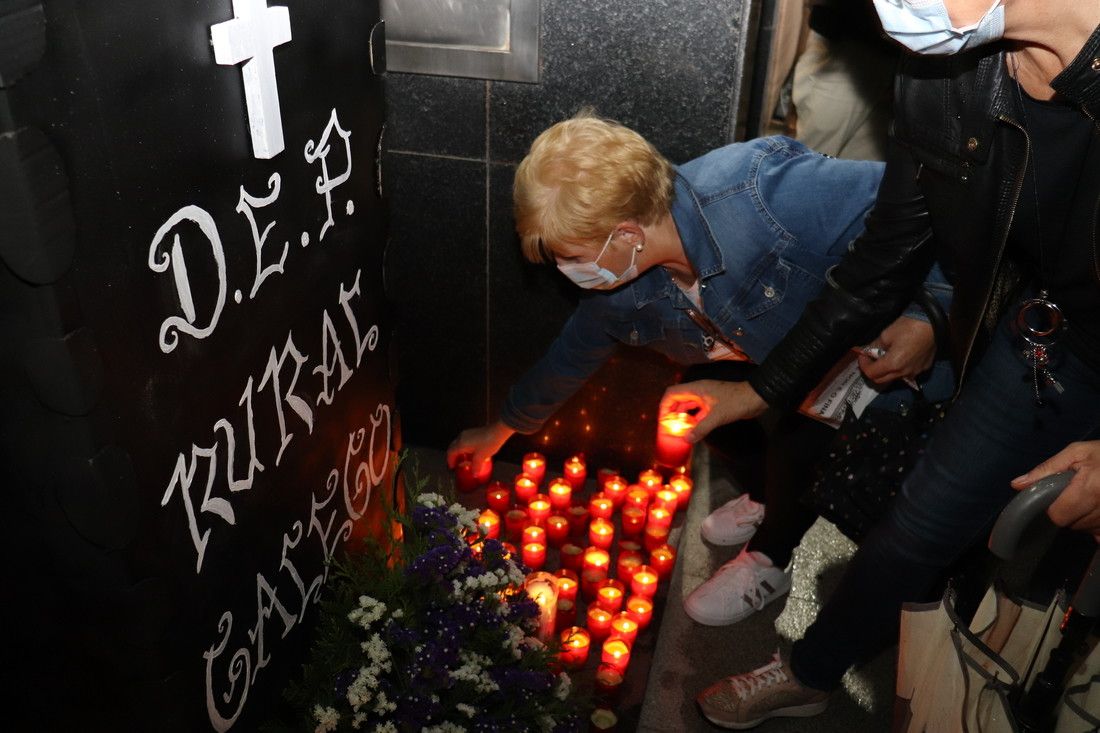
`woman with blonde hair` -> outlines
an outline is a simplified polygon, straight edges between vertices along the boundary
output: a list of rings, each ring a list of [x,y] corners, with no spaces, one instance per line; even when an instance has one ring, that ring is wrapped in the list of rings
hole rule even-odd
[[[876,195],[882,172],[881,163],[830,159],[784,137],[769,137],[726,146],[675,167],[639,134],[615,122],[584,114],[558,123],[540,134],[517,170],[514,187],[515,218],[523,252],[530,261],[552,263],[586,293],[544,356],[511,388],[496,423],[463,431],[448,448],[448,461],[472,452],[475,464],[493,455],[514,432],[533,433],[601,366],[619,344],[655,349],[681,365],[697,365],[695,374],[745,378],[798,319],[803,308],[825,285],[826,273],[863,229],[863,220]],[[688,614],[702,624],[733,624],[788,591],[790,554],[814,517],[795,500],[813,478],[808,469],[769,478],[767,519],[753,540],[753,552],[745,549],[685,601]],[[740,545],[752,535],[764,512],[760,504],[740,497],[715,512],[704,524],[704,536],[715,544]],[[895,376],[908,379],[929,370],[935,349],[931,328],[916,306],[886,331],[911,334],[913,346]],[[796,427],[807,418],[794,417],[790,435],[819,432],[805,439],[823,450],[832,432],[822,426]],[[896,405],[910,397],[907,387],[879,395],[877,405]],[[948,387],[951,381],[945,365],[925,390]],[[939,287],[939,297],[949,298],[949,288]],[[772,460],[785,446],[769,449]]]

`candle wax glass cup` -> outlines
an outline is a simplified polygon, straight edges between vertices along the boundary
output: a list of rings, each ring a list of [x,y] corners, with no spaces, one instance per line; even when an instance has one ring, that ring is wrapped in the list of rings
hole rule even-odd
[[[559,516],[552,516],[547,519],[545,531],[550,545],[555,546],[560,546],[568,536],[569,532],[569,522],[565,517]]]
[[[633,645],[636,639],[639,628],[638,623],[625,611],[615,615],[611,624],[611,633],[609,638],[617,638],[621,639],[630,645]]]
[[[479,531],[488,539],[498,539],[500,534],[500,518],[497,513],[488,508],[479,515],[478,522]]]
[[[579,586],[579,579],[576,573],[570,570],[562,568],[554,573],[558,583],[559,599],[575,601]]]
[[[567,543],[562,546],[560,553],[560,561],[563,568],[580,572],[583,565],[584,555],[584,548],[572,543]]]
[[[535,452],[525,454],[522,465],[522,470],[524,474],[531,478],[536,485],[542,482],[545,475],[546,467],[546,459],[542,454]]]
[[[649,566],[643,565],[636,570],[631,580],[631,590],[633,594],[646,597],[652,599],[657,590],[659,578],[658,574]]]
[[[489,485],[486,495],[488,507],[494,511],[499,515],[503,515],[508,509],[511,503],[511,492],[505,485],[495,482]]]
[[[630,645],[621,639],[609,638],[602,645],[601,663],[608,665],[616,669],[622,673],[626,670],[630,657]]]
[[[599,607],[593,606],[588,609],[586,616],[586,623],[590,637],[596,640],[601,640],[607,637],[610,633],[613,614]]]
[[[653,610],[653,604],[650,599],[642,596],[632,595],[627,600],[625,605],[626,611],[630,618],[638,624],[639,629],[643,629],[648,625],[652,618]]]
[[[538,494],[538,483],[524,474],[520,474],[514,481],[514,489],[516,497],[516,501],[521,504],[527,504]]]
[[[591,644],[591,637],[586,629],[574,625],[560,632],[562,661],[568,669],[578,669],[584,666],[588,658]]]
[[[540,612],[538,635],[538,639],[545,643],[551,638],[555,628],[558,599],[558,589],[556,577],[546,572],[533,572],[525,578],[524,587],[529,596],[539,608]]]
[[[692,444],[688,442],[685,436],[695,427],[697,420],[691,415],[687,413],[671,413],[659,418],[656,445],[656,459],[659,464],[670,467],[678,467],[686,464],[691,452]]]
[[[597,518],[590,523],[589,530],[589,539],[590,545],[605,550],[610,550],[614,538],[615,528],[613,523],[606,519]]]

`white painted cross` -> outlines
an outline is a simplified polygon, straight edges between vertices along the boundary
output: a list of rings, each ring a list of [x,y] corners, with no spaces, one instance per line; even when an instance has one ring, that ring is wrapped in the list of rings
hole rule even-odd
[[[234,65],[246,60],[242,70],[247,110],[255,158],[270,159],[284,150],[284,144],[273,52],[274,47],[291,41],[291,30],[288,7],[282,6],[267,7],[267,0],[233,0],[234,19],[211,26],[211,37],[216,63],[224,65]]]

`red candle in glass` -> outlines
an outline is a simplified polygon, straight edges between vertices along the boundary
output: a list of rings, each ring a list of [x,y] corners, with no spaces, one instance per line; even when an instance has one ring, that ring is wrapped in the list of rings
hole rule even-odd
[[[602,570],[608,573],[610,566],[610,555],[608,551],[597,547],[588,547],[585,551],[584,555],[583,570]]]
[[[682,413],[670,413],[660,418],[658,422],[656,445],[656,459],[659,464],[670,467],[682,466],[686,464],[691,452],[692,444],[687,441],[685,436],[694,428],[697,422],[696,418],[689,414]]]
[[[610,550],[614,537],[615,528],[613,523],[606,519],[597,518],[592,520],[589,526],[589,539],[590,545],[605,550]]]
[[[649,598],[641,596],[633,595],[627,598],[625,605],[627,615],[638,624],[638,629],[643,629],[649,624],[652,619],[653,609],[653,603]]]
[[[600,491],[603,491],[606,483],[613,477],[619,476],[619,473],[617,469],[604,467],[597,470],[597,485]]]
[[[500,535],[500,517],[495,511],[488,509],[481,512],[477,521],[480,533],[487,539],[498,539]]]
[[[570,534],[574,536],[583,536],[586,527],[589,515],[587,507],[576,505],[569,507],[566,513],[569,519],[570,529]]]
[[[591,639],[589,632],[582,627],[572,626],[560,632],[561,644],[560,657],[564,666],[568,669],[578,669],[584,666],[587,661],[589,655]]]
[[[527,476],[537,485],[542,482],[546,471],[546,459],[542,454],[535,452],[524,454],[522,468],[523,474]]]
[[[572,498],[573,488],[571,484],[563,479],[555,479],[550,484],[547,490],[551,507],[556,510],[567,510],[571,504]]]
[[[609,638],[602,644],[602,651],[601,662],[617,670],[624,674],[630,658],[630,645],[621,639]]]
[[[676,552],[670,545],[664,544],[653,549],[650,553],[648,564],[657,572],[660,578],[668,578],[675,566]]]
[[[523,504],[527,504],[538,494],[538,483],[525,474],[519,474],[514,481],[514,489],[517,503]]]
[[[457,462],[455,468],[455,478],[456,488],[462,492],[470,492],[487,483],[492,471],[492,459],[485,459],[480,467],[475,467],[472,460],[472,455],[464,454]]]
[[[650,508],[657,507],[665,509],[674,515],[678,508],[678,496],[675,491],[669,488],[663,488],[657,492],[651,501]]]
[[[546,547],[544,544],[531,542],[523,545],[522,556],[523,563],[529,567],[532,571],[541,569],[545,563],[546,559]]]
[[[641,565],[635,572],[631,580],[631,590],[634,595],[642,596],[651,599],[656,595],[659,577],[656,571],[652,567],[645,565]]]
[[[601,492],[606,496],[611,499],[613,504],[616,508],[622,505],[628,491],[628,485],[625,480],[618,476],[614,476],[602,486]]]
[[[598,591],[603,582],[608,579],[608,572],[604,569],[590,569],[582,571],[580,583],[581,593],[585,600],[590,603],[594,603],[596,599]]]
[[[623,602],[625,597],[625,585],[621,581],[613,579],[605,579],[597,588],[595,599],[596,605],[613,614],[617,614],[621,611]]]
[[[546,533],[549,545],[556,547],[560,546],[566,539],[569,533],[570,526],[568,520],[563,516],[552,515],[547,519],[546,526]]]
[[[616,668],[601,664],[595,673],[594,688],[600,699],[609,702],[614,702],[618,699],[623,680],[623,673]],[[618,721],[617,716],[610,710],[601,708],[594,711],[591,717],[592,727],[597,731],[605,731],[614,730]]]
[[[586,625],[591,638],[595,640],[601,640],[609,636],[613,614],[597,606],[593,606],[588,609],[586,616]]]
[[[522,545],[533,543],[546,545],[547,533],[543,527],[537,526],[529,526],[524,528],[522,535]]]
[[[635,537],[640,536],[644,529],[646,520],[646,511],[636,506],[624,506],[622,512],[622,530],[624,537]]]
[[[560,550],[560,561],[562,568],[579,572],[583,565],[584,555],[585,549],[573,543],[565,543]]]
[[[639,474],[637,483],[651,494],[663,486],[663,479],[661,473],[653,469],[648,469],[643,471]]]
[[[682,509],[686,509],[691,497],[693,486],[692,480],[688,477],[681,474],[677,474],[672,477],[668,483],[670,489],[677,493],[678,497],[678,508]]]
[[[628,539],[624,539],[619,542],[618,547],[620,552],[642,553],[643,547],[639,542]]]
[[[528,504],[528,517],[531,523],[537,525],[541,526],[550,515],[551,507],[549,500],[546,495],[538,494]]]
[[[582,456],[577,455],[571,457],[565,461],[563,468],[564,477],[571,485],[575,490],[579,490],[583,487],[587,474],[585,461]]]
[[[507,512],[505,516],[505,530],[510,540],[518,541],[522,538],[522,533],[528,522],[527,511],[518,507]]]
[[[629,583],[636,569],[645,563],[645,558],[640,552],[636,553],[628,552],[620,552],[617,563],[616,570],[616,577],[625,583]]]
[[[517,554],[517,550],[515,546],[511,543],[507,541],[502,541],[502,546],[503,554],[505,558],[514,558]]]
[[[626,612],[622,612],[615,615],[611,623],[611,627],[610,638],[617,638],[621,639],[632,646],[636,639],[639,628],[639,624]]]
[[[647,526],[644,535],[644,546],[647,552],[652,552],[655,548],[668,543],[670,532],[670,527],[654,526]]]
[[[601,492],[593,495],[589,500],[588,511],[591,518],[596,519],[596,518],[609,520],[613,517],[614,507],[613,501]]]
[[[560,630],[575,625],[577,612],[576,605],[574,600],[558,598],[555,620],[556,628]]]
[[[579,584],[579,578],[576,572],[563,568],[554,573],[558,583],[558,587],[559,599],[563,599],[572,601],[576,600]]]
[[[501,516],[507,512],[511,504],[511,491],[503,482],[497,481],[493,481],[488,487],[486,491],[487,506]]]
[[[673,516],[672,512],[659,506],[651,506],[648,512],[648,516],[646,526],[647,529],[651,527],[662,527],[667,528],[671,527]]]
[[[647,508],[650,500],[649,491],[643,487],[639,486],[630,490],[626,496],[624,509],[628,506],[640,509],[644,512]]]

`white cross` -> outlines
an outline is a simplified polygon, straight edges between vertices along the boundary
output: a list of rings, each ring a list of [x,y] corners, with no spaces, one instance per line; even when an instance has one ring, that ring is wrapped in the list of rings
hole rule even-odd
[[[291,30],[288,7],[282,6],[267,7],[267,0],[233,0],[234,19],[211,26],[211,37],[216,63],[224,65],[234,65],[246,60],[242,72],[250,130],[255,158],[270,159],[284,150],[284,144],[273,52],[274,47],[291,41]]]

